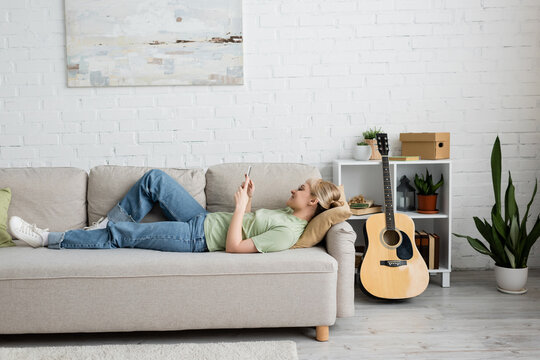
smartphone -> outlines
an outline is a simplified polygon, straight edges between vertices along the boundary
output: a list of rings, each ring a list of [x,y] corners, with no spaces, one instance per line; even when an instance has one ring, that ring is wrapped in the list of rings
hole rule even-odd
[[[248,169],[246,173],[248,177],[250,177],[250,173],[252,168],[251,164],[248,168]]]

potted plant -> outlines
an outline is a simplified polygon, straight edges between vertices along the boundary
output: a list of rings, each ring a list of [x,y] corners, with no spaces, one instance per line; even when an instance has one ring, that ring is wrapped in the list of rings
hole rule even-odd
[[[370,145],[368,143],[364,142],[358,142],[354,150],[353,156],[355,160],[365,161],[370,159],[372,153],[372,149]]]
[[[426,176],[421,175],[421,179],[416,173],[414,180],[415,186],[417,190],[418,206],[417,212],[422,213],[431,214],[438,213],[438,210],[436,209],[437,199],[437,195],[436,191],[444,184],[444,179],[442,173],[440,180],[435,185],[433,182],[432,176],[426,167]]]
[[[369,159],[372,160],[380,160],[383,158],[382,157],[378,150],[377,142],[376,138],[377,134],[382,133],[382,128],[376,129],[378,128],[370,128],[370,129],[364,132],[363,133],[364,141],[369,144],[372,150],[372,153]]]
[[[529,216],[529,211],[537,191],[537,180],[535,185],[531,199],[527,206],[524,217],[520,220],[518,207],[515,198],[515,190],[509,170],[508,185],[505,193],[504,206],[504,213],[502,212],[501,189],[501,150],[499,138],[497,136],[491,154],[491,165],[492,179],[495,201],[491,213],[491,224],[485,219],[481,220],[477,217],[473,217],[476,227],[480,233],[489,244],[489,249],[484,243],[477,239],[469,236],[453,234],[458,237],[466,238],[473,249],[492,258],[495,262],[495,275],[498,289],[502,292],[520,294],[528,291],[525,287],[528,274],[527,262],[530,250],[540,235],[540,216],[537,216],[536,221],[531,231],[527,233],[526,223]]]

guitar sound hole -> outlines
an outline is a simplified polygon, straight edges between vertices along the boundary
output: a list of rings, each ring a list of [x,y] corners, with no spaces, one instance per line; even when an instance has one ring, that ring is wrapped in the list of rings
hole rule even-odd
[[[383,235],[383,241],[389,246],[395,246],[399,243],[400,237],[398,232],[394,230],[386,230]]]

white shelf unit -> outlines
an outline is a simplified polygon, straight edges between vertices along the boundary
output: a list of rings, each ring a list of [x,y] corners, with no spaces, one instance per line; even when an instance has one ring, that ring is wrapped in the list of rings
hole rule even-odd
[[[440,239],[439,269],[429,270],[431,275],[440,274],[442,287],[450,287],[451,257],[451,225],[452,221],[451,206],[452,196],[451,192],[451,160],[420,160],[416,161],[389,161],[393,191],[394,209],[397,213],[397,200],[396,191],[401,176],[406,175],[414,187],[414,177],[416,173],[425,175],[426,167],[433,176],[434,182],[438,182],[442,173],[444,180],[444,184],[438,191],[438,198],[437,203],[439,214],[422,214],[415,212],[403,212],[413,219],[416,230],[422,230],[438,234]],[[378,160],[360,161],[345,159],[333,161],[333,180],[335,184],[343,185],[347,200],[354,196],[361,194],[368,199],[374,200],[375,204],[384,204],[382,161]],[[353,216],[348,220],[353,222],[364,221],[371,215]],[[363,238],[363,234],[358,235]]]

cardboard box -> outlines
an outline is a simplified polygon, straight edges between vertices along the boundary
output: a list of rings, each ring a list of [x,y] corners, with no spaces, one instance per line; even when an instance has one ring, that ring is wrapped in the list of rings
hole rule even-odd
[[[420,156],[421,160],[450,159],[450,133],[447,132],[443,133],[400,133],[400,140],[402,143],[402,156]]]

